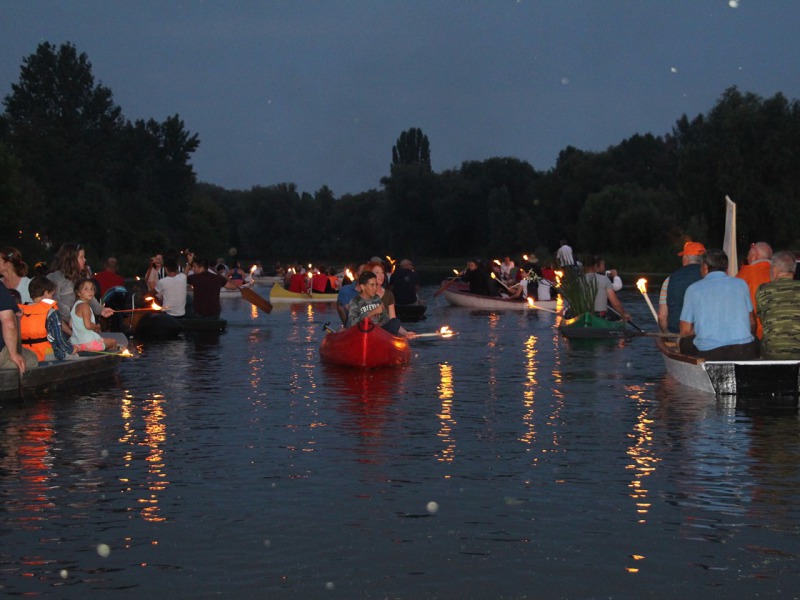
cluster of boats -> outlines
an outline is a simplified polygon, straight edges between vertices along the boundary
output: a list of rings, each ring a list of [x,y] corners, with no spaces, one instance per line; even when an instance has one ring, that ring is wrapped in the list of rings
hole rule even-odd
[[[754,395],[781,398],[793,398],[795,403],[800,392],[800,361],[708,361],[679,353],[677,337],[630,328],[624,321],[610,321],[586,313],[567,320],[560,312],[561,300],[532,301],[521,298],[489,297],[469,293],[463,286],[447,284],[439,290],[450,305],[481,311],[534,310],[558,314],[557,327],[563,337],[574,340],[626,338],[651,335],[664,358],[667,373],[681,384],[716,395]],[[394,335],[366,320],[357,326],[327,333],[320,344],[319,352],[321,361],[328,365],[362,368],[392,367],[408,363],[411,355],[408,339]],[[117,353],[82,353],[78,360],[45,363],[21,377],[16,369],[0,370],[0,398],[21,398],[44,391],[60,389],[72,383],[107,377],[114,372],[122,356]],[[127,334],[142,339],[158,339],[173,338],[185,332],[222,332],[225,328],[226,320],[190,319],[176,319],[161,311],[144,309],[132,309],[126,320]],[[279,280],[272,283],[268,301],[253,291],[231,290],[268,313],[273,303],[336,302],[338,294],[303,294],[287,291]],[[415,321],[424,318],[426,305],[395,306],[400,320]],[[117,333],[121,348],[127,347],[128,335]]]

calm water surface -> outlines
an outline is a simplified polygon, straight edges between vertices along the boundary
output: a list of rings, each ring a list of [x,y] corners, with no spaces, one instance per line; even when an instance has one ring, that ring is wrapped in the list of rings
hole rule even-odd
[[[332,306],[277,306],[271,315],[260,314],[239,298],[223,301],[230,328],[223,335],[141,345],[139,356],[122,364],[117,382],[99,391],[4,405],[0,411],[0,591],[10,596],[61,598],[548,598],[797,598],[800,594],[800,425],[797,410],[775,411],[718,399],[671,383],[651,339],[571,343],[556,335],[552,313],[486,313],[448,307],[429,289],[429,320],[409,327],[423,333],[446,324],[461,334],[450,340],[415,341],[412,363],[404,368],[366,372],[325,367],[317,359],[323,324],[337,318]],[[638,324],[655,327],[639,292],[622,293]]]

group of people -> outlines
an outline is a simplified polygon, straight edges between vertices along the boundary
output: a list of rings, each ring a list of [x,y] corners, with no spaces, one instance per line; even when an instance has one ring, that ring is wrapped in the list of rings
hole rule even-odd
[[[748,250],[747,261],[733,278],[728,275],[728,257],[722,250],[714,249],[707,250],[701,242],[688,241],[679,254],[683,265],[668,277],[662,285],[659,301],[658,321],[661,330],[681,335],[680,346],[682,352],[712,360],[751,360],[759,357],[772,360],[787,359],[800,359],[800,281],[796,280],[797,258],[793,252],[784,250],[774,253],[767,242],[752,243]]]
[[[405,329],[397,317],[396,304],[412,304],[418,301],[419,281],[412,262],[408,259],[401,260],[398,269],[391,274],[391,284],[388,283],[385,263],[378,257],[374,257],[369,261],[358,265],[353,282],[340,286],[336,306],[344,327],[351,327],[366,319],[395,335],[413,339],[416,334]]]
[[[112,317],[114,310],[101,306],[99,299],[112,288],[125,285],[125,280],[117,273],[118,265],[116,258],[109,257],[100,271],[93,273],[86,263],[85,249],[80,244],[64,243],[58,250],[48,268],[29,277],[28,268],[19,251],[12,247],[0,247],[0,323],[2,330],[0,341],[0,368],[14,366],[23,372],[46,360],[70,360],[82,351],[103,351],[116,349],[117,343],[113,337],[103,337],[97,317]],[[244,283],[245,274],[236,262],[225,277],[209,267],[209,262],[186,251],[186,265],[179,264],[177,256],[158,254],[151,258],[145,278],[148,290],[156,295],[168,314],[180,319],[187,314],[187,285],[193,288],[192,316],[203,318],[219,318],[221,311],[219,296],[221,287],[236,288]]]
[[[469,293],[486,296],[513,298],[525,298],[530,297],[539,301],[551,299],[552,290],[556,285],[557,274],[551,261],[546,261],[540,268],[538,258],[534,256],[524,256],[521,264],[518,268],[510,256],[505,256],[502,261],[496,260],[488,263],[474,259],[468,260],[464,269],[458,276],[461,282],[468,284]],[[536,284],[535,290],[530,286],[532,282]]]
[[[2,327],[2,340],[0,344],[0,368],[17,367],[21,373],[36,366],[40,360],[54,359],[65,360],[76,357],[79,351],[102,351],[116,349],[116,340],[102,336],[95,315],[110,316],[114,311],[101,307],[96,297],[96,283],[86,264],[85,250],[79,244],[65,243],[59,249],[45,275],[37,273],[32,279],[27,276],[28,268],[17,249],[10,247],[0,247],[0,274],[4,277],[0,288],[0,323]]]

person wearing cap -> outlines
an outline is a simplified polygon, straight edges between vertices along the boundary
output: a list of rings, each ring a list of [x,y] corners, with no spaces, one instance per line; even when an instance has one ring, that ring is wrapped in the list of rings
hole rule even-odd
[[[716,249],[704,252],[700,267],[702,279],[689,286],[686,290],[679,324],[680,348],[683,353],[709,360],[729,361],[757,359],[759,354],[759,340],[755,337],[756,321],[748,287],[743,280],[727,275],[728,257],[722,250]]]
[[[679,318],[683,305],[685,290],[693,283],[701,279],[700,266],[702,256],[706,251],[705,246],[700,242],[687,241],[678,256],[682,257],[682,267],[666,278],[662,285],[659,298],[658,319],[659,328],[664,332],[679,333]]]
[[[765,242],[758,242],[750,245],[747,256],[747,263],[740,268],[736,276],[746,282],[750,291],[751,297],[751,302],[756,306],[756,293],[758,289],[762,284],[771,282],[771,261],[773,254],[771,246]],[[759,339],[762,339],[763,331],[761,321],[757,314],[757,329],[756,334]]]

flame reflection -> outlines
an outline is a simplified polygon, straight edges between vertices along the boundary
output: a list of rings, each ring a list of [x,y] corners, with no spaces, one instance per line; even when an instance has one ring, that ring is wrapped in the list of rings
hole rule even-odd
[[[453,426],[456,422],[452,415],[452,404],[454,395],[453,378],[453,369],[452,365],[446,364],[440,364],[440,383],[438,387],[439,397],[441,404],[440,412],[438,416],[440,423],[438,435],[444,446],[438,454],[438,458],[439,462],[453,462],[456,444],[453,434]]]
[[[163,446],[166,440],[166,424],[165,397],[156,394],[153,398],[137,406],[129,395],[123,398],[121,409],[123,422],[123,435],[119,441],[130,446],[123,458],[125,468],[133,467],[141,457],[140,449],[144,447],[146,454],[143,459],[147,464],[147,474],[142,486],[149,493],[137,499],[143,520],[151,522],[161,522],[167,520],[160,514],[159,495],[170,485],[165,468],[165,458]],[[137,407],[143,411],[144,428],[143,432],[137,428]],[[134,492],[130,478],[123,478],[121,482],[129,484],[124,492]]]

